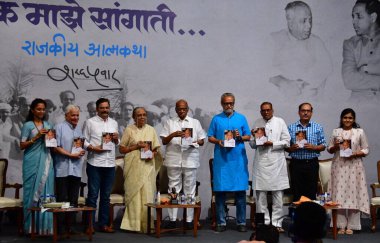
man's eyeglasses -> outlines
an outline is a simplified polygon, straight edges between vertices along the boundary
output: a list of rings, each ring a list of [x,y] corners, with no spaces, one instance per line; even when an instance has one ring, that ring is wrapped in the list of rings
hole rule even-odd
[[[224,106],[234,106],[234,102],[225,102],[221,104]]]
[[[312,113],[312,110],[305,110],[303,109],[299,111],[302,113]]]
[[[263,110],[259,110],[264,113],[269,112],[273,111],[271,110],[273,109],[265,109]]]

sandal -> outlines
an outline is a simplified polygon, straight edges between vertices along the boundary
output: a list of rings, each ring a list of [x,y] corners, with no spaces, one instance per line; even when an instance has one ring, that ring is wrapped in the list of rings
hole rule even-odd
[[[350,235],[354,234],[353,233],[353,230],[349,229],[348,228],[345,232],[345,234]]]
[[[345,232],[345,229],[339,229],[338,232],[338,234],[342,235],[345,234],[346,230]]]
[[[284,233],[286,231],[281,227],[277,227],[277,231],[280,233]]]

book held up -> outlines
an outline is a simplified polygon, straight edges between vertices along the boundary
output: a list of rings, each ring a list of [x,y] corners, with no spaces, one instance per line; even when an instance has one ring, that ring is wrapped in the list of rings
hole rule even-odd
[[[296,132],[296,144],[297,144],[299,148],[304,148],[304,146],[307,142],[308,144],[306,132],[305,130],[301,130]]]
[[[113,150],[115,149],[115,145],[113,141],[113,133],[109,132],[103,132],[102,135],[102,142],[101,146],[103,150]]]
[[[46,134],[45,137],[45,146],[48,147],[57,147],[56,133],[54,129],[49,129]]]
[[[84,140],[86,139],[79,137],[75,137],[73,140],[72,148],[71,153],[74,154],[81,152],[83,149],[84,151]]]
[[[153,158],[152,145],[152,141],[144,141],[144,147],[140,149],[140,158],[143,159],[149,159]]]
[[[189,146],[192,145],[193,141],[193,128],[182,128],[182,133],[183,131],[184,135],[181,139],[181,145],[185,145]]]
[[[235,136],[236,138],[235,131],[233,130],[225,130],[224,133],[224,147],[235,147],[236,142],[235,141]]]
[[[353,152],[351,148],[351,140],[349,139],[343,139],[341,143],[340,144],[340,157],[350,157],[353,153]]]
[[[268,141],[268,139],[266,135],[265,128],[263,127],[259,127],[257,128],[256,128],[254,132],[255,140],[255,144],[258,146],[264,145],[264,143]]]

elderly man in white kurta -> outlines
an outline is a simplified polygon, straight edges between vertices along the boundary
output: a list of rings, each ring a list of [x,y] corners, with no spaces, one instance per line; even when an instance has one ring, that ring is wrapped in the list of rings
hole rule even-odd
[[[250,143],[251,147],[256,150],[254,159],[253,178],[253,183],[256,194],[256,212],[265,214],[265,224],[270,224],[270,220],[269,211],[267,207],[267,192],[272,191],[272,200],[273,204],[272,209],[272,225],[278,228],[279,232],[283,232],[282,225],[282,218],[283,214],[282,209],[283,203],[282,199],[283,195],[283,190],[289,188],[289,183],[284,148],[290,145],[290,136],[286,124],[282,118],[273,116],[273,108],[271,102],[263,102],[260,107],[261,118],[255,121],[254,128],[251,133],[254,135],[256,128],[263,127],[269,140],[262,145],[256,145],[255,140],[251,140]]]
[[[183,186],[183,194],[194,196],[196,188],[196,171],[200,164],[199,161],[199,146],[203,146],[206,135],[199,121],[190,117],[187,115],[189,110],[188,103],[182,99],[177,101],[175,109],[178,116],[167,120],[160,134],[163,144],[166,145],[166,151],[164,164],[167,168],[169,183],[168,193],[170,193],[172,188],[176,188],[176,192],[180,192]],[[176,227],[177,212],[178,208],[168,209],[170,221],[168,227],[172,228]],[[185,137],[185,130],[190,127],[193,131],[192,136],[192,145],[183,145],[182,141]],[[186,227],[191,229],[192,225],[193,215],[194,209],[187,209]]]

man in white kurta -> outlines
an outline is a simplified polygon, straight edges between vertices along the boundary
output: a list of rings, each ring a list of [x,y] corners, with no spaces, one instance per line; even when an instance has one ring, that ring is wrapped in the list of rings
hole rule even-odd
[[[176,192],[180,192],[182,188],[185,195],[195,196],[196,184],[196,171],[200,164],[199,161],[199,146],[203,146],[206,135],[199,121],[188,116],[187,115],[189,109],[186,101],[181,99],[176,102],[176,111],[178,116],[167,120],[160,134],[163,144],[166,145],[166,151],[164,164],[167,168],[169,183],[168,193],[171,193],[172,188],[176,188]],[[193,141],[192,145],[185,145],[181,144],[181,140],[185,137],[185,133],[182,131],[187,128],[192,128],[193,133],[192,140]],[[168,209],[170,219],[170,223],[169,227],[175,227],[175,222],[177,218],[177,208]],[[193,209],[187,209],[187,216],[186,221],[188,227],[191,227],[191,223],[193,219]]]
[[[269,211],[267,207],[267,192],[272,191],[272,200],[273,204],[272,209],[272,225],[278,227],[279,231],[283,231],[281,227],[283,214],[282,209],[283,203],[282,199],[283,195],[283,190],[289,188],[289,183],[284,148],[290,145],[290,136],[286,124],[282,118],[273,116],[273,111],[272,104],[268,102],[263,102],[260,107],[262,118],[255,121],[254,127],[264,127],[268,139],[269,140],[262,145],[256,145],[255,140],[251,140],[250,143],[251,147],[256,150],[254,159],[253,178],[253,183],[256,194],[257,203],[256,204],[256,212],[265,214],[265,224],[270,224],[270,218]],[[252,129],[253,136],[256,129]]]

